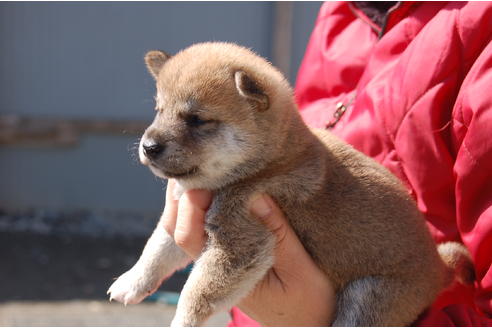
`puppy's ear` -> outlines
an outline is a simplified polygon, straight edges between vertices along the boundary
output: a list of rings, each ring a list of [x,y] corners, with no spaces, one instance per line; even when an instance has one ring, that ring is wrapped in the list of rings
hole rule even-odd
[[[158,75],[164,64],[171,56],[164,52],[159,50],[154,50],[147,52],[144,59],[147,67],[152,76],[156,79],[157,79]]]
[[[235,72],[234,76],[235,82],[236,87],[240,95],[244,97],[259,111],[266,111],[269,107],[269,99],[267,95],[255,81],[251,78],[243,71],[240,70]]]

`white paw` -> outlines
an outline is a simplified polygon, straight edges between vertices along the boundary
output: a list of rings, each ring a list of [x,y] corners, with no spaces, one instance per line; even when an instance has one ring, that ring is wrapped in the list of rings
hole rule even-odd
[[[189,327],[193,327],[194,325],[190,323],[188,323],[186,319],[181,317],[175,316],[172,321],[170,325],[170,328],[176,328]]]
[[[110,301],[115,300],[124,304],[136,304],[141,302],[146,297],[153,293],[158,286],[156,286],[144,275],[139,273],[135,270],[131,269],[119,277],[110,287],[107,292],[110,296]]]
[[[169,327],[172,328],[176,328],[185,327],[180,321],[175,318],[177,317],[174,317]]]
[[[171,328],[186,327],[195,327],[202,326],[203,322],[203,321],[199,319],[196,315],[196,314],[186,312],[178,305],[175,315],[170,325]]]

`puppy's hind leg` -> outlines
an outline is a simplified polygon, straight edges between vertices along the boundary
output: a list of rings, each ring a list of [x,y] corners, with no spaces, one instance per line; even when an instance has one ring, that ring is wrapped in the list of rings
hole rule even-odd
[[[172,322],[171,327],[189,327],[202,325],[207,318],[218,310],[227,309],[236,304],[251,291],[273,265],[273,247],[274,243],[273,239],[258,252],[245,254],[237,253],[231,256],[230,250],[224,250],[217,247],[211,246],[205,251],[196,263],[182,291],[175,316]]]
[[[403,326],[411,324],[425,308],[427,302],[425,292],[421,293],[420,287],[409,282],[387,277],[379,277],[368,276],[350,282],[337,294],[337,311],[335,319],[332,325],[336,327],[375,326]]]

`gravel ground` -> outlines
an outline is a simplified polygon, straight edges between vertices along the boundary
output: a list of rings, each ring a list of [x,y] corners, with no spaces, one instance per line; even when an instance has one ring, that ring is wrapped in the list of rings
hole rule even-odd
[[[169,324],[175,309],[173,305],[160,303],[163,298],[128,307],[115,303],[109,303],[106,291],[114,279],[127,270],[136,262],[155,223],[155,219],[146,221],[139,217],[128,216],[119,222],[116,216],[108,218],[86,212],[78,215],[49,213],[41,211],[26,213],[10,213],[0,210],[0,309],[0,326],[165,326]],[[161,286],[159,292],[179,292],[188,276],[186,272],[177,272]],[[229,319],[225,312],[211,319],[210,324],[216,326],[224,326]]]
[[[66,301],[62,302],[18,302],[0,303],[0,326],[29,327],[36,326],[40,327],[73,326],[169,326],[175,311],[175,306],[153,303],[143,303],[125,307],[120,304],[111,303],[103,301]],[[226,326],[230,316],[224,311],[215,315],[208,320],[206,326]]]
[[[144,214],[135,212],[117,211],[65,210],[30,209],[26,210],[10,210],[0,208],[0,231],[13,232],[30,232],[41,235],[50,236],[59,236],[74,235],[78,236],[107,238],[111,237],[128,238],[133,238],[137,237],[148,238],[156,224],[160,213],[148,213]]]
[[[15,300],[59,300],[82,299],[107,299],[106,291],[115,278],[130,268],[136,261],[146,241],[144,238],[97,238],[71,235],[59,236],[51,236],[25,232],[0,232],[0,257],[2,261],[0,268],[0,280],[2,284],[0,295],[0,302]],[[183,284],[186,279],[186,274],[179,272],[161,286],[162,290],[180,291]]]
[[[107,299],[106,290],[115,278],[130,268],[137,260],[155,224],[155,215],[146,217],[121,213],[95,213],[87,211],[58,212],[38,210],[19,212],[8,212],[0,209],[0,257],[2,261],[0,268],[0,279],[3,283],[0,292],[0,302],[16,300],[59,300],[82,299]],[[162,290],[180,291],[187,275],[180,271],[164,284]]]

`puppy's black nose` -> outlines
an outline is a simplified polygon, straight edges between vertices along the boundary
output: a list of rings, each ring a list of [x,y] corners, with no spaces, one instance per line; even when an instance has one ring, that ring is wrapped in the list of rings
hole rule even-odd
[[[156,159],[164,150],[164,146],[152,140],[149,140],[142,145],[144,154],[150,159]]]

